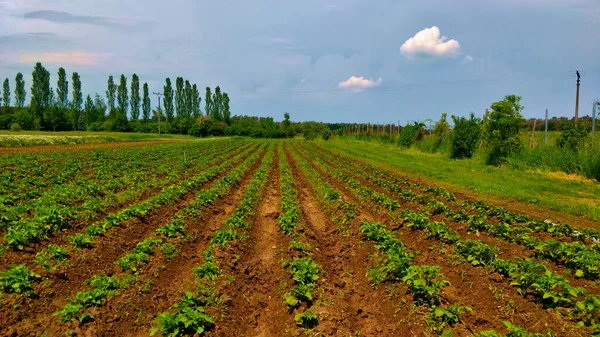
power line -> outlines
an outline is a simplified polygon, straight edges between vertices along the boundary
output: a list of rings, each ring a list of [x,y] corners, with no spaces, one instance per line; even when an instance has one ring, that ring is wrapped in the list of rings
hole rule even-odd
[[[386,86],[370,88],[362,92],[380,92],[397,91],[412,90],[424,86],[450,86],[454,87],[459,86],[497,84],[507,83],[515,81],[526,81],[553,78],[570,78],[575,71],[561,71],[559,72],[552,72],[506,77],[484,77],[460,80],[436,81],[424,82],[392,86]],[[350,92],[347,88],[337,88],[335,89],[305,90],[306,91],[282,91],[260,92],[250,92],[246,91],[236,92],[237,95],[250,96],[267,96],[271,95],[275,96],[296,95],[319,95],[342,94]],[[592,70],[584,72],[582,70],[580,73],[586,75],[589,73],[600,73],[600,70]]]

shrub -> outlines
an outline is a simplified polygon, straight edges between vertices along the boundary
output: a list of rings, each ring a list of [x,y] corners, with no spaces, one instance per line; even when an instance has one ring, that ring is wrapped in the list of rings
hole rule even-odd
[[[13,131],[21,131],[21,126],[17,123],[12,123],[10,127],[10,130]]]
[[[492,103],[491,108],[492,110],[484,124],[485,134],[486,139],[491,147],[486,163],[493,165],[498,165],[504,162],[507,157],[522,150],[522,145],[519,133],[523,120],[521,113],[524,107],[520,104],[521,97],[514,95],[508,95],[501,101]]]
[[[400,135],[398,139],[398,145],[402,147],[408,148],[413,144],[415,140],[419,140],[423,138],[423,129],[424,123],[415,122],[411,125],[407,125],[401,130]]]
[[[471,113],[469,118],[452,116],[455,125],[454,130],[451,136],[452,149],[451,152],[451,158],[471,158],[473,155],[476,149],[481,136],[481,119],[475,117],[473,113]]]
[[[582,145],[585,138],[586,134],[585,126],[583,122],[576,124],[572,121],[569,121],[564,127],[557,140],[557,145],[562,148],[569,149],[576,151]]]

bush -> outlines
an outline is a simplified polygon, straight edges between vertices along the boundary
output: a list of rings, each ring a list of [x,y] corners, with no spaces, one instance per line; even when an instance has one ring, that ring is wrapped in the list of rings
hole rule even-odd
[[[13,131],[21,131],[21,126],[17,123],[12,123],[10,127],[10,130]]]
[[[496,102],[491,105],[492,110],[484,124],[485,133],[486,139],[491,147],[486,163],[493,165],[498,165],[504,162],[508,156],[521,151],[523,146],[519,137],[519,130],[524,121],[521,112],[524,107],[520,105],[521,97],[514,95],[507,95],[503,101]]]
[[[576,151],[583,143],[585,139],[586,135],[586,129],[584,123],[580,121],[577,125],[573,121],[569,121],[564,127],[557,140],[557,145],[562,148],[569,149]]]
[[[481,119],[475,117],[474,113],[470,113],[470,118],[452,116],[455,125],[454,130],[451,136],[451,142],[452,146],[451,153],[451,158],[471,158],[476,150],[481,134],[481,126],[482,122]]]
[[[419,140],[423,138],[423,129],[424,123],[415,122],[411,125],[406,125],[401,131],[398,140],[398,145],[402,147],[408,148],[413,144],[415,140]]]

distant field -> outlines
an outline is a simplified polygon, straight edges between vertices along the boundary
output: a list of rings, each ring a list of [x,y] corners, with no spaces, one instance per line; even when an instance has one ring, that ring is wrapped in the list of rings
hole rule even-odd
[[[89,143],[102,143],[129,140],[143,140],[182,139],[194,139],[194,137],[183,135],[162,134],[159,138],[157,134],[131,133],[105,132],[90,132],[82,131],[60,132],[32,131],[14,131],[0,130],[0,147],[19,146],[46,145],[76,144]]]

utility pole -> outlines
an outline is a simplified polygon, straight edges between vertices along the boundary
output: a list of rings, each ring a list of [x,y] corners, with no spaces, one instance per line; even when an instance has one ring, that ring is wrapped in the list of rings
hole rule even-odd
[[[577,70],[576,72],[577,78],[577,84],[576,99],[575,121],[575,124],[577,124],[578,120],[579,100],[580,84],[580,74]]]
[[[548,109],[546,109],[545,114],[545,130],[544,145],[547,145],[548,139]]]
[[[159,93],[153,92],[158,98],[158,108],[157,112],[158,116],[158,135],[160,138],[160,124],[161,106],[161,98],[164,94],[163,93]]]

